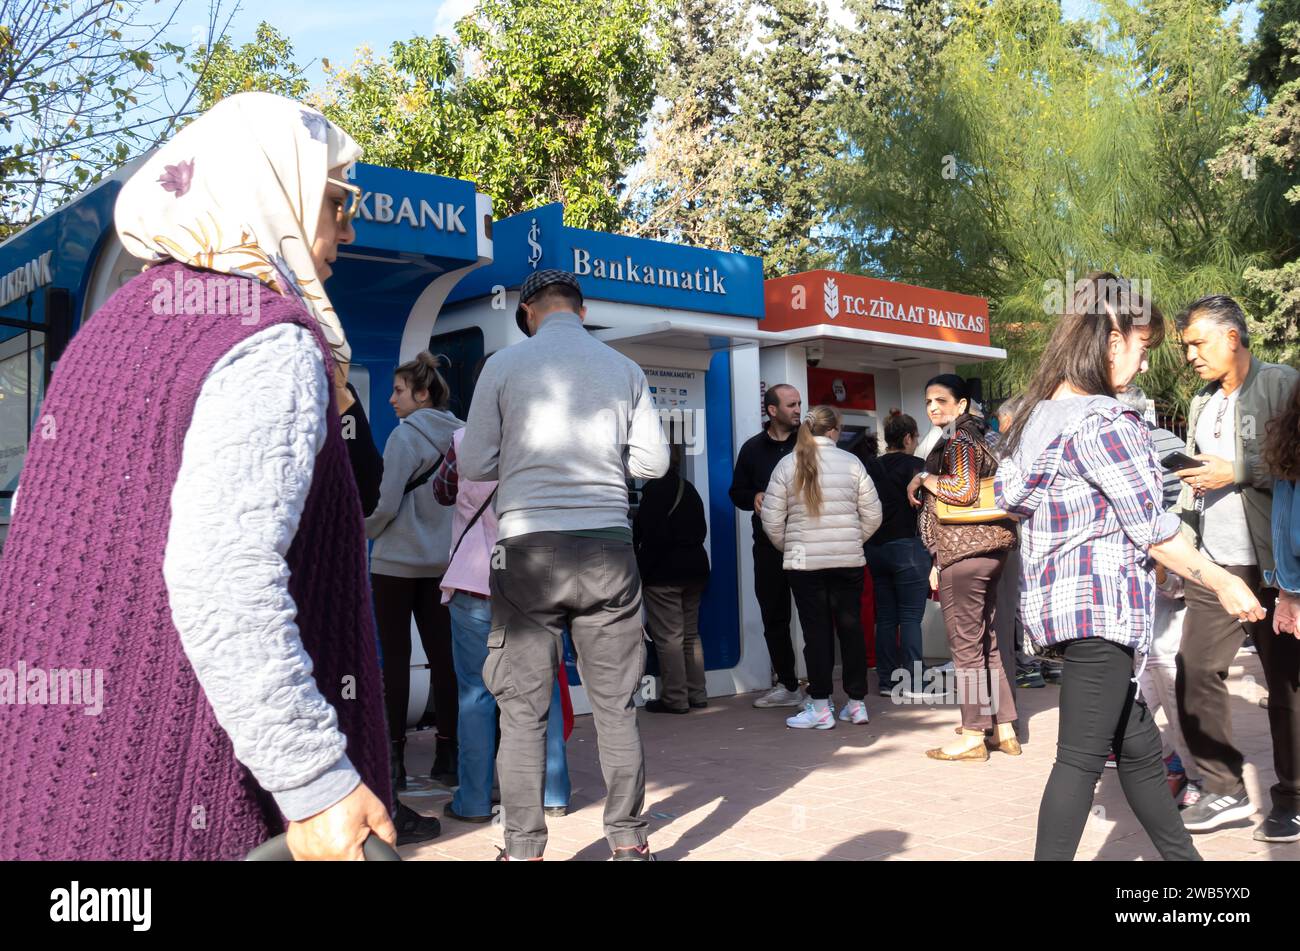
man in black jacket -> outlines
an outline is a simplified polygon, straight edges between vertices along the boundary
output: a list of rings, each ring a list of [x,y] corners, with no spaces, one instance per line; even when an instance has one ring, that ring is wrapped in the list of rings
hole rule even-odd
[[[793,451],[802,414],[801,397],[797,389],[787,384],[778,384],[768,389],[764,397],[765,422],[763,431],[747,440],[740,449],[729,494],[738,509],[753,512],[755,592],[759,602],[770,659],[778,682],[771,690],[754,702],[754,707],[800,707],[805,700],[795,673],[795,657],[790,635],[791,593],[783,568],[782,552],[776,549],[763,531],[760,518],[763,496],[775,468],[783,457]]]

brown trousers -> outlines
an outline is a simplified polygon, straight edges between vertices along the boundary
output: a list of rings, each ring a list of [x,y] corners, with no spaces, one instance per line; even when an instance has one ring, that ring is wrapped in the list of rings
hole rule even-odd
[[[941,570],[939,592],[950,646],[957,675],[957,690],[962,713],[962,724],[965,729],[988,729],[995,723],[1011,723],[1017,719],[1014,697],[997,643],[996,628],[998,586],[1008,553],[995,555],[971,557],[956,562]]]

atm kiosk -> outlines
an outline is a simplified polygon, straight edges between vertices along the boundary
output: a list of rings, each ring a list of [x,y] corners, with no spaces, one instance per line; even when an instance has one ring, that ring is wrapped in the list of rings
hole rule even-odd
[[[765,316],[761,326],[771,334],[761,353],[762,387],[787,382],[801,389],[805,407],[822,403],[840,407],[844,420],[843,447],[858,433],[877,438],[879,451],[885,450],[881,425],[891,410],[898,409],[915,419],[922,439],[932,428],[925,411],[924,384],[939,373],[955,373],[958,366],[1005,359],[1006,351],[990,344],[987,299],[822,269],[768,280],[765,285]],[[933,600],[927,608],[923,630],[925,657],[939,659],[950,656],[941,613]]]
[[[494,226],[495,262],[467,276],[451,292],[429,347],[449,357],[462,403],[469,404],[474,366],[483,357],[524,338],[513,319],[520,286],[527,274],[555,267],[575,273],[581,283],[587,308],[586,327],[593,335],[636,361],[645,372],[666,436],[683,446],[683,474],[696,486],[705,502],[711,575],[701,608],[700,627],[710,695],[727,695],[768,686],[771,675],[760,626],[744,625],[746,591],[742,577],[750,567],[749,518],[739,519],[728,495],[736,450],[759,425],[758,359],[763,303],[762,262],[754,257],[565,226],[562,205],[552,204],[497,221]],[[575,710],[588,709],[569,653]],[[654,695],[648,681],[637,702]],[[639,486],[628,486],[634,506]]]

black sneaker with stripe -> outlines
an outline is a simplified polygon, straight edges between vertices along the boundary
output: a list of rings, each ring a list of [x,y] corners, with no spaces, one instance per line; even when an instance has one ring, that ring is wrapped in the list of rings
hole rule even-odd
[[[1252,836],[1256,841],[1275,842],[1279,843],[1300,841],[1300,814],[1274,809]]]
[[[1200,832],[1209,831],[1238,820],[1248,818],[1255,813],[1247,795],[1243,792],[1239,795],[1217,795],[1205,792],[1197,803],[1183,810],[1181,815],[1185,828],[1190,832]]]

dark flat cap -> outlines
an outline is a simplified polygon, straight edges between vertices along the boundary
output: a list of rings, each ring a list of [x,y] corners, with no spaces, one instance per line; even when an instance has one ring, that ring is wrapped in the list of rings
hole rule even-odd
[[[530,300],[548,286],[560,284],[573,288],[582,299],[581,287],[576,276],[570,272],[557,269],[543,269],[528,276],[521,286],[518,306],[516,312],[517,325],[526,336],[530,336],[527,326],[526,315],[522,305]]]

